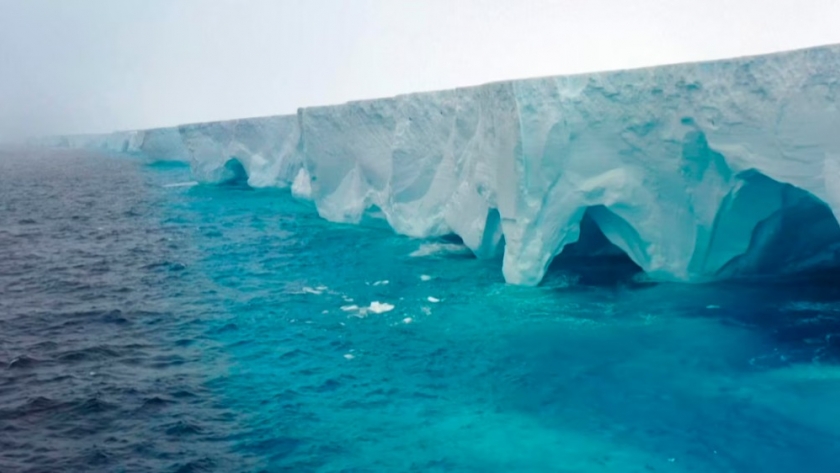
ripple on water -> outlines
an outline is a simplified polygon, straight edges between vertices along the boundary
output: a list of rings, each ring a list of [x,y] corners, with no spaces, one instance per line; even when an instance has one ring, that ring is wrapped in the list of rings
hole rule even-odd
[[[235,420],[218,416],[223,407],[209,398],[197,360],[211,361],[212,354],[199,328],[181,324],[178,314],[188,312],[189,300],[174,300],[172,294],[189,292],[178,281],[185,268],[183,246],[179,245],[181,225],[167,226],[162,211],[165,194],[177,191],[161,187],[174,174],[188,175],[187,168],[145,168],[135,161],[67,153],[44,155],[28,153],[0,156],[0,221],[15,222],[0,231],[0,472],[73,471],[171,471],[174,462],[198,462],[209,455],[218,466],[249,465],[223,446]],[[186,407],[202,421],[187,441],[179,442],[165,431]],[[196,339],[174,353],[170,339]]]

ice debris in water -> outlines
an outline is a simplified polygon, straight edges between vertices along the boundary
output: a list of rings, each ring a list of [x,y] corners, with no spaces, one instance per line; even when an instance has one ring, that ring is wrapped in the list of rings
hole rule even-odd
[[[343,355],[345,359],[350,360],[354,359],[356,357],[352,354],[348,353]]]
[[[410,317],[405,317],[402,322],[405,324],[409,324],[413,322],[413,319]]]
[[[382,303],[377,301],[373,301],[367,309],[371,312],[377,314],[388,312],[394,309],[395,307],[394,305],[387,303]]]
[[[430,297],[427,297],[427,300],[432,303],[437,303],[441,300],[432,296],[428,296]]]
[[[451,243],[428,243],[424,244],[421,244],[419,248],[408,255],[411,257],[422,257],[444,255],[453,254],[451,255],[466,254],[470,254],[470,249],[463,245]]]
[[[44,138],[35,145],[97,149],[141,155],[147,159],[189,161],[195,181],[220,183],[241,180],[253,187],[290,187],[294,196],[311,201],[321,218],[352,224],[379,218],[398,233],[417,238],[456,236],[464,243],[423,243],[411,257],[467,252],[489,259],[501,257],[503,278],[511,284],[539,284],[553,259],[578,238],[585,214],[607,239],[653,279],[693,281],[753,274],[783,274],[821,266],[840,266],[840,138],[840,94],[836,79],[840,74],[840,44],[761,56],[629,70],[519,80],[328,106],[300,108],[297,114],[106,134]]]
[[[182,182],[166,184],[162,187],[167,188],[190,187],[200,184],[196,181],[188,181],[186,182]]]
[[[381,280],[379,281],[375,281],[373,284],[373,286],[389,285],[389,281],[387,280]]]
[[[433,278],[429,275],[423,274],[421,275],[420,276],[420,280],[426,282],[431,280]]]
[[[392,304],[378,301],[373,301],[368,307],[361,307],[354,304],[352,305],[345,305],[340,307],[341,310],[347,312],[357,312],[354,314],[350,314],[356,317],[363,318],[369,313],[379,314],[391,311],[396,307]]]

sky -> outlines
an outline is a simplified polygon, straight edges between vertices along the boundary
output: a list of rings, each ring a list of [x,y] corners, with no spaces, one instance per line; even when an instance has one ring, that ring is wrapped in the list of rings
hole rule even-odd
[[[618,69],[757,54],[840,42],[840,0],[263,0],[0,0],[0,142],[36,135],[112,131],[254,116],[294,113],[297,108],[519,78]]]

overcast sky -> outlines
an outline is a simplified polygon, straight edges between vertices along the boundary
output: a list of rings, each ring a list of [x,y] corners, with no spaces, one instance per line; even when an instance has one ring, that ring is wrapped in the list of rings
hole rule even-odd
[[[0,141],[33,134],[94,132],[293,112],[299,107],[467,85],[505,79],[623,68],[754,54],[840,42],[840,0],[270,0],[0,0]]]

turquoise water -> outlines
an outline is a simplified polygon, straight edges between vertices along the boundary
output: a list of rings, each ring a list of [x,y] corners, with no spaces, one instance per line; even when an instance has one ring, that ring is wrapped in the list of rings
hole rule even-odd
[[[73,187],[96,186],[115,175],[131,180],[95,201],[88,213],[128,200],[137,215],[114,214],[135,222],[125,229],[146,245],[149,254],[115,276],[143,289],[142,296],[108,299],[131,324],[118,330],[87,323],[89,348],[130,336],[144,353],[119,351],[84,361],[90,365],[65,367],[53,351],[39,352],[38,326],[4,320],[7,368],[0,383],[0,420],[14,420],[16,441],[0,439],[8,472],[52,464],[66,471],[581,472],[836,472],[840,466],[840,289],[831,275],[778,283],[714,285],[655,284],[628,277],[626,265],[614,259],[570,261],[553,268],[544,285],[534,288],[507,286],[501,278],[500,261],[476,260],[453,240],[417,240],[396,235],[373,220],[361,226],[336,225],[319,219],[313,208],[282,191],[254,190],[241,186],[191,186],[188,168],[121,161],[114,169],[96,176],[80,173]],[[98,403],[115,407],[83,410],[64,420],[77,426],[123,411],[122,417],[88,429],[75,444],[57,446],[50,419],[33,417],[33,398],[66,398],[80,389],[93,389]],[[50,395],[31,382],[40,370],[94,372],[102,385],[94,388],[52,382]],[[124,237],[87,242],[91,252],[113,251],[116,262],[130,249],[114,248]],[[7,308],[22,307],[35,293],[17,294]],[[45,458],[10,451],[45,448]],[[97,291],[96,283],[72,297]],[[81,156],[75,162],[103,159]]]

